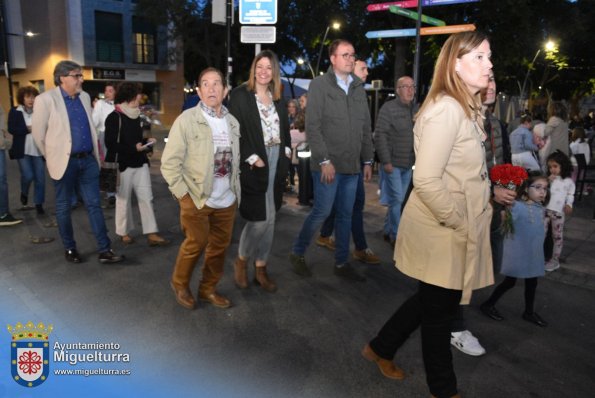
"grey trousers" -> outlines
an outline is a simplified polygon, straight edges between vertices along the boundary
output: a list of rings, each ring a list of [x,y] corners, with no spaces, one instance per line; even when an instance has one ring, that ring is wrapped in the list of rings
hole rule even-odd
[[[263,221],[249,221],[245,225],[240,238],[239,249],[239,256],[247,261],[250,257],[255,261],[266,263],[271,250],[273,240],[275,220],[274,185],[276,174],[276,168],[280,154],[280,146],[276,145],[266,148],[269,167],[268,185],[266,195],[266,219]]]

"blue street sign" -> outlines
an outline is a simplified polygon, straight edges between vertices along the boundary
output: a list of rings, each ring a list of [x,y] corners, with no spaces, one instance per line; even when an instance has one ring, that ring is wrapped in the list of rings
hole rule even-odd
[[[277,21],[277,0],[239,0],[239,6],[240,24],[275,24]]]
[[[370,31],[365,34],[368,39],[373,39],[393,37],[407,37],[416,35],[416,28],[410,29],[396,29],[390,30],[374,31]]]

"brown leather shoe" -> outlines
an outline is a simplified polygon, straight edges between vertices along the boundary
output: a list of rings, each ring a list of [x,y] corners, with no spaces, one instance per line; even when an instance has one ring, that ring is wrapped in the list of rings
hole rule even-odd
[[[242,259],[238,256],[234,262],[234,275],[235,285],[240,289],[244,289],[248,288],[247,265],[247,261]]]
[[[170,241],[163,238],[157,234],[153,233],[149,234],[148,233],[147,239],[149,246],[153,247],[160,246],[166,246],[170,244]]]
[[[192,294],[188,288],[178,289],[172,281],[170,281],[170,285],[175,293],[176,300],[179,304],[185,308],[192,310],[195,308],[196,303],[194,298]]]
[[[225,297],[220,295],[216,292],[208,293],[199,292],[199,299],[202,301],[208,302],[217,307],[222,308],[230,308],[231,304],[230,300]]]
[[[274,293],[277,289],[276,285],[273,281],[269,279],[266,270],[266,266],[255,267],[256,271],[254,281],[255,284],[261,286],[263,290],[270,293]]]
[[[368,343],[362,350],[362,356],[369,361],[376,363],[380,371],[385,377],[393,379],[400,380],[404,379],[405,375],[403,370],[396,366],[392,361],[379,357],[371,348]]]

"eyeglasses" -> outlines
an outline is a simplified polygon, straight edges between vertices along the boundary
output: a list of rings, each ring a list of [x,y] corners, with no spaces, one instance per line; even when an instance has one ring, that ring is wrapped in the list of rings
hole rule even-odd
[[[354,60],[356,59],[356,55],[352,53],[345,53],[343,54],[338,54],[345,60]]]
[[[547,191],[548,188],[547,185],[530,185],[529,188],[532,188],[539,191]]]
[[[416,85],[403,85],[396,87],[399,89],[412,89],[412,90],[416,89]]]
[[[73,78],[79,79],[83,78],[83,74],[79,74],[81,73],[77,74],[68,74],[63,76],[66,77],[75,77]]]

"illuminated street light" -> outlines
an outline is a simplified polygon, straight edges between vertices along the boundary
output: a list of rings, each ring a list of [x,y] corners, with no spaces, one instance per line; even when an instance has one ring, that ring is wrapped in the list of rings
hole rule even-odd
[[[335,30],[339,30],[341,26],[339,22],[334,22],[329,25],[326,28],[323,38],[321,42],[316,68],[316,74],[319,74],[319,68],[325,41],[331,28],[331,27]]]
[[[297,60],[297,63],[300,65],[304,65],[305,63],[308,67],[312,75],[312,78],[315,78],[316,76],[314,71],[310,63],[311,62],[309,62],[305,60],[301,57],[300,56]]]
[[[525,106],[523,101],[528,100],[528,96],[526,92],[527,84],[531,71],[541,51],[540,47],[535,54],[534,58],[528,66],[528,68],[523,84],[521,88],[520,103],[521,107]],[[548,52],[554,51],[556,48],[555,42],[549,40],[544,44],[544,49]],[[541,86],[540,89],[541,91]]]

